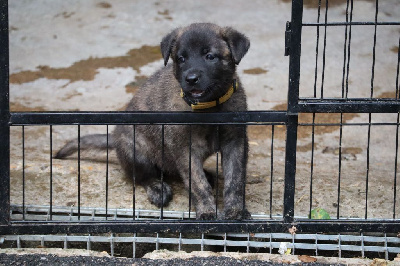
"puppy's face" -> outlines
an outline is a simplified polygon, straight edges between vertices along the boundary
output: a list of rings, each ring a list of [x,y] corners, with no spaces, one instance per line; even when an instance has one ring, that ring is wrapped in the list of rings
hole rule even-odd
[[[224,95],[232,84],[235,72],[236,64],[238,64],[249,48],[249,41],[244,35],[230,28],[222,28],[212,24],[200,23],[202,24],[193,24],[185,28],[175,30],[164,38],[161,44],[162,52],[164,57],[165,65],[170,57],[174,60],[174,74],[187,98],[194,102],[200,102],[213,101]]]

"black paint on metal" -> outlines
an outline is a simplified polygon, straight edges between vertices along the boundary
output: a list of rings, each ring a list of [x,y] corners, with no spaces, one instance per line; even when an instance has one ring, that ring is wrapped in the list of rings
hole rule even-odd
[[[0,225],[8,224],[10,220],[9,214],[10,206],[10,167],[9,169],[10,161],[10,129],[8,125],[10,112],[9,107],[9,46],[8,23],[8,0],[4,0],[0,2],[0,189]]]

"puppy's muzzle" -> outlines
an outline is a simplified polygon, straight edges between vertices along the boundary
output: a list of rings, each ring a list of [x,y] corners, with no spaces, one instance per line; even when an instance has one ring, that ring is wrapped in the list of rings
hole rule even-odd
[[[185,79],[188,84],[192,86],[197,84],[198,83],[199,83],[201,75],[201,73],[196,71],[197,72],[191,72],[186,75]]]

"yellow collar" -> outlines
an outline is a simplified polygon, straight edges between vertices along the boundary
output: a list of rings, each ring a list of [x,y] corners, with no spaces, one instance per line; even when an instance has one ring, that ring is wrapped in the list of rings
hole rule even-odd
[[[180,96],[191,106],[192,110],[205,109],[211,108],[219,105],[225,102],[230,99],[230,98],[236,90],[237,86],[237,83],[235,79],[233,82],[233,84],[227,92],[221,97],[217,100],[208,102],[194,102],[194,103],[188,100],[185,96],[185,94],[181,88]]]

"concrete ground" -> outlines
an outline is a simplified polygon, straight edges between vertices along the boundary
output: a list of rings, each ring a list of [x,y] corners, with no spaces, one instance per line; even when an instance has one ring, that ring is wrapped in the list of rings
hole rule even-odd
[[[288,84],[288,57],[283,57],[285,24],[291,17],[291,5],[289,0],[259,1],[193,1],[159,0],[137,1],[20,0],[9,2],[10,32],[10,111],[109,111],[122,110],[142,82],[157,69],[163,66],[158,46],[162,37],[173,29],[194,22],[213,22],[223,26],[231,26],[246,34],[251,41],[251,48],[238,67],[238,72],[246,89],[250,110],[285,110]],[[312,130],[310,126],[300,126],[298,137],[298,167],[296,179],[296,215],[307,216],[310,208],[325,208],[331,216],[382,218],[400,218],[400,198],[394,198],[395,191],[399,192],[399,180],[395,175],[396,125],[371,126],[368,158],[368,126],[348,126],[343,128],[340,192],[338,196],[340,126],[319,126],[315,128],[313,183],[310,185]],[[274,145],[271,151],[272,126],[252,126],[248,128],[250,140],[250,154],[248,172],[247,203],[253,214],[282,215],[284,168],[285,126],[274,126]],[[25,204],[49,205],[49,156],[68,140],[77,137],[77,126],[53,126],[53,152],[49,147],[49,126],[25,127]],[[400,26],[378,26],[373,97],[392,98],[396,96],[396,71]],[[353,26],[352,33],[348,97],[370,97],[374,26]],[[344,27],[332,27],[327,29],[324,84],[322,78],[324,30],[320,28],[317,89],[316,97],[320,97],[322,85],[325,97],[341,97],[343,59]],[[81,171],[82,179],[81,204],[88,207],[105,207],[105,155],[88,153],[82,155]],[[77,162],[73,156],[70,160],[53,160],[53,204],[57,206],[77,206]],[[303,27],[300,94],[303,98],[314,96],[315,47],[317,31],[315,27]],[[108,206],[114,208],[132,208],[132,182],[124,177],[113,152],[110,161]],[[22,204],[22,127],[13,127],[11,141],[11,204]],[[374,21],[375,1],[355,1],[353,21]],[[379,21],[398,21],[400,14],[397,0],[379,2]],[[167,210],[188,210],[188,195],[179,182],[174,181],[172,185],[175,195]],[[346,0],[330,1],[328,21],[345,21]],[[317,22],[317,1],[305,1],[304,22]],[[139,186],[136,190],[136,209],[155,209],[145,198],[144,190]],[[368,114],[346,114],[343,121],[350,123],[368,123]],[[340,114],[320,114],[315,117],[320,123],[340,123]],[[395,123],[398,115],[386,114],[372,114],[372,121]],[[106,126],[82,126],[81,134],[106,132]],[[312,123],[312,115],[300,115],[302,123]],[[273,151],[273,173],[271,176],[271,155]],[[321,22],[326,14],[322,4]],[[207,166],[214,169],[212,159]],[[367,158],[369,162],[367,183]]]
[[[172,252],[165,250],[155,251],[146,255],[142,258],[121,258],[111,257],[105,252],[98,252],[73,249],[69,250],[55,249],[48,249],[23,249],[19,250],[11,249],[0,250],[0,265],[69,265],[73,264],[96,265],[197,265],[285,265],[289,264],[302,265],[396,265],[396,260],[390,262],[378,259],[373,260],[356,258],[352,259],[344,259],[315,256],[308,256],[280,255],[261,253],[256,254],[252,253],[245,254],[230,252],[226,253],[206,252],[194,252],[190,253],[182,252]]]

